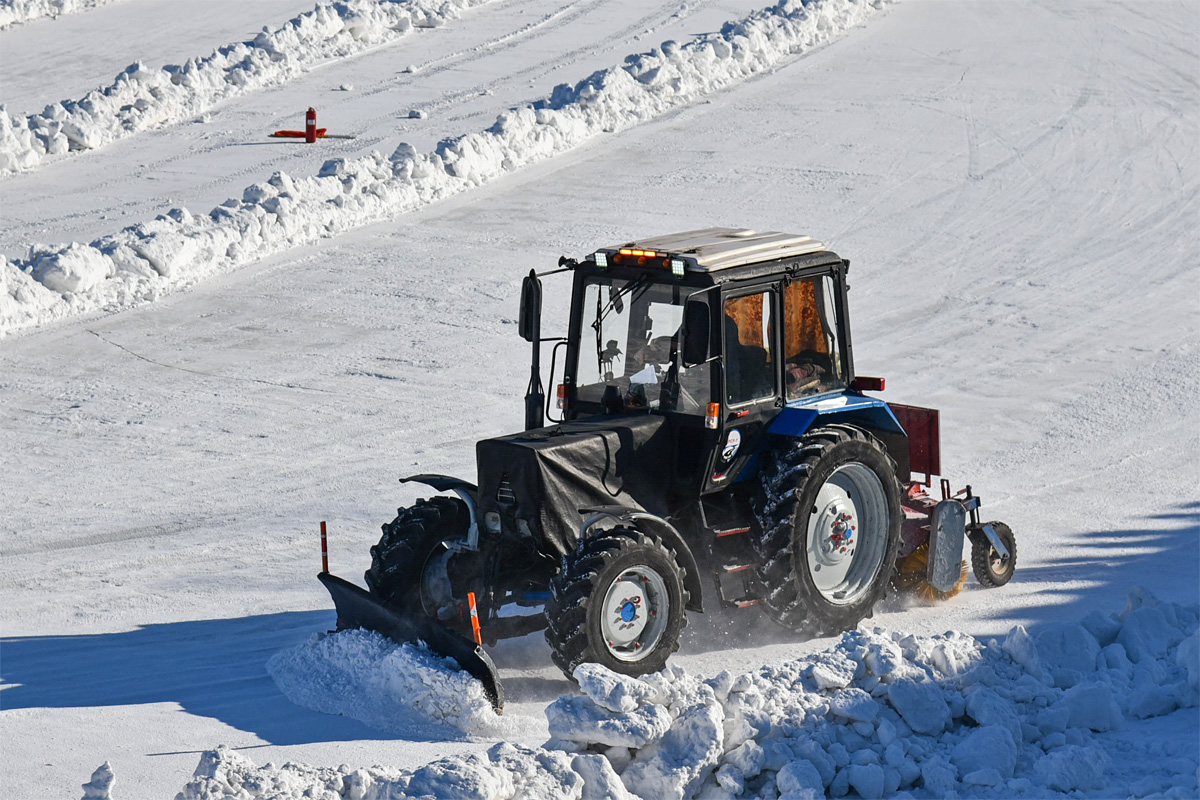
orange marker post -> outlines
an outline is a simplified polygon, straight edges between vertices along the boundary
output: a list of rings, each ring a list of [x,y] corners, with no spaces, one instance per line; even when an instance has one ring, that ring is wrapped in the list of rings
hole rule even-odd
[[[481,629],[477,610],[475,592],[468,592],[468,600],[470,611],[472,627],[476,644],[482,647]]]
[[[327,548],[327,537],[326,522],[321,520],[320,526],[322,561],[322,570],[324,574],[329,572]]]

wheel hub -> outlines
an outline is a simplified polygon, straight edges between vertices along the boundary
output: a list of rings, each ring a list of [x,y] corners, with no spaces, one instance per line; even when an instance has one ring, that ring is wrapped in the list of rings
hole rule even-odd
[[[604,609],[608,624],[607,639],[618,646],[627,645],[635,641],[646,627],[647,622],[645,610],[647,604],[643,577],[627,574],[614,583],[609,593],[609,601]]]
[[[825,599],[834,604],[852,603],[868,591],[882,563],[887,542],[888,513],[882,482],[868,467],[853,461],[837,468],[826,480],[815,497],[807,526],[807,563],[813,584]]]
[[[600,625],[605,647],[616,658],[623,661],[636,661],[645,657],[659,642],[666,627],[669,608],[665,583],[660,575],[649,566],[637,566],[629,569],[610,585],[604,596],[600,611]]]
[[[814,554],[819,564],[830,566],[837,565],[853,552],[858,526],[858,522],[853,505],[847,504],[844,499],[839,497],[828,504],[818,518],[815,528],[817,550]]]

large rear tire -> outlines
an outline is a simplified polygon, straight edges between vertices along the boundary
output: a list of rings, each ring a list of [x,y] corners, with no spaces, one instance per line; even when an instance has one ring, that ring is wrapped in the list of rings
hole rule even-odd
[[[812,635],[829,635],[854,628],[885,594],[893,572],[900,541],[902,513],[895,465],[880,442],[867,432],[849,425],[831,425],[813,430],[799,439],[785,441],[764,454],[755,509],[758,528],[752,540],[761,564],[757,574],[764,587],[762,607],[772,619],[790,629]]]
[[[582,542],[580,547],[563,558],[560,571],[550,582],[551,598],[544,609],[548,625],[544,633],[554,662],[572,681],[574,668],[585,662],[598,663],[618,673],[636,676],[662,670],[670,654],[678,649],[680,632],[686,623],[685,606],[690,596],[684,587],[684,571],[678,564],[674,553],[658,539],[630,528],[620,527],[600,533]]]
[[[431,560],[445,554],[440,544],[447,539],[465,538],[470,527],[470,511],[462,500],[445,496],[435,496],[427,500],[421,499],[408,508],[400,508],[394,521],[383,526],[380,542],[371,548],[372,566],[364,575],[369,591],[392,605],[409,610],[422,610],[431,617],[437,614],[437,604],[430,599],[431,592],[426,577],[433,572],[426,569]],[[434,595],[442,591],[448,596],[449,587],[432,587]]]

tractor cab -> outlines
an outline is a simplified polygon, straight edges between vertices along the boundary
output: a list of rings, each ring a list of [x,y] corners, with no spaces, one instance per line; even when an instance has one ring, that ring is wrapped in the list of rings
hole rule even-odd
[[[566,262],[575,272],[563,375],[549,419],[558,423],[625,415],[661,416],[673,442],[666,469],[673,473],[672,487],[680,497],[717,492],[737,482],[764,434],[785,406],[811,404],[844,392],[854,377],[845,299],[847,262],[808,236],[740,229],[711,228],[604,247],[577,262]],[[544,426],[540,412],[530,424]]]

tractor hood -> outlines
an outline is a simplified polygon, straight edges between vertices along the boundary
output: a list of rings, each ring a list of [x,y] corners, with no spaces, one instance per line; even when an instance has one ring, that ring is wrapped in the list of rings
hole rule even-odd
[[[669,430],[662,415],[596,417],[482,441],[477,444],[479,504],[481,514],[499,513],[505,534],[533,535],[542,553],[562,555],[574,548],[583,518],[579,508],[606,505],[622,505],[660,515],[666,515],[666,492],[671,476],[671,451]]]

